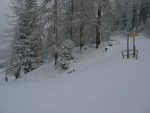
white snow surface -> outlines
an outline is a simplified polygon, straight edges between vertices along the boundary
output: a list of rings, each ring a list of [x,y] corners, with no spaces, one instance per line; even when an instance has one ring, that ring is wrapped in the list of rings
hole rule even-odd
[[[101,48],[97,50],[91,47],[84,51],[80,54],[76,52],[76,61],[74,65],[75,72],[68,74],[70,73],[65,72],[61,73],[54,70],[54,68],[51,64],[47,64],[32,72],[27,75],[20,80],[7,83],[0,83],[0,113],[150,113],[150,49],[150,39],[140,36],[136,38],[136,45],[139,51],[139,56],[138,60],[132,58],[130,59],[123,59],[121,55],[121,50],[126,49],[126,40],[120,40],[114,43],[114,45],[105,53]]]

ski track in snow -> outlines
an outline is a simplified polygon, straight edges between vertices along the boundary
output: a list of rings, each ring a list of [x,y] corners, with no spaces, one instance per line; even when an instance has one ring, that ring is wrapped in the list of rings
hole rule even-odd
[[[77,70],[73,73],[69,74],[65,72],[62,74],[53,71],[53,66],[47,65],[43,66],[27,75],[27,81],[21,81],[11,82],[7,84],[0,84],[0,113],[150,113],[150,51],[149,53],[150,45],[150,39],[142,37],[136,39],[137,47],[139,51],[139,60],[132,59],[122,59],[121,52],[122,49],[125,49],[126,45],[125,40],[121,40],[120,44],[116,45],[112,47],[105,53],[100,50],[90,49],[92,50],[88,52],[74,64],[74,68]],[[46,80],[35,80],[36,76],[40,79],[44,76]],[[58,75],[55,77],[53,76]]]

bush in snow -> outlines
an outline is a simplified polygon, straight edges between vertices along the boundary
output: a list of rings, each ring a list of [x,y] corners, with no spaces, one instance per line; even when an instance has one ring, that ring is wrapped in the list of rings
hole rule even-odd
[[[65,70],[69,69],[69,68],[71,64],[73,59],[72,52],[74,48],[74,44],[73,41],[68,39],[69,40],[65,40],[61,46],[60,51],[60,56],[59,65],[61,69]]]

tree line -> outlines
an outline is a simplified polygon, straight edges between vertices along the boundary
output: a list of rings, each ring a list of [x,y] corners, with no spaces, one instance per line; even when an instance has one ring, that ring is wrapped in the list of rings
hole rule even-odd
[[[54,61],[55,59],[55,64],[60,66],[64,70],[68,69],[70,63],[73,58],[72,51],[74,47],[80,47],[80,51],[86,45],[91,44],[95,44],[95,48],[99,48],[99,45],[104,42],[109,41],[111,33],[117,31],[121,32],[122,31],[130,32],[134,30],[139,30],[140,26],[148,23],[150,15],[150,0],[88,0],[39,0],[41,1],[33,0],[13,0],[11,8],[13,12],[13,24],[11,24],[11,35],[13,39],[12,42],[12,49],[8,65],[6,72],[9,75],[15,76],[17,78],[37,68],[41,65],[46,62]]]

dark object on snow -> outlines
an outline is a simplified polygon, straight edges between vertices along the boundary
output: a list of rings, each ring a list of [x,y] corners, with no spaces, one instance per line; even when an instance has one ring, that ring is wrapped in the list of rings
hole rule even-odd
[[[16,75],[15,73],[15,77],[17,80],[20,76],[19,72],[17,71]]]
[[[105,48],[105,53],[108,49],[109,48]]]
[[[5,81],[8,82],[8,77],[5,77]]]
[[[55,52],[55,67],[57,64],[58,56],[58,52]]]
[[[110,46],[110,47],[114,45],[112,44],[107,45]]]
[[[20,76],[21,72],[21,67],[20,65],[15,75],[15,76],[17,80]],[[18,65],[18,64],[17,63],[17,65]]]
[[[84,41],[82,39],[80,42],[80,49],[81,51],[84,45]]]
[[[76,71],[74,70],[76,69],[72,69],[72,70],[68,72],[70,74]]]

